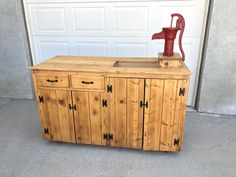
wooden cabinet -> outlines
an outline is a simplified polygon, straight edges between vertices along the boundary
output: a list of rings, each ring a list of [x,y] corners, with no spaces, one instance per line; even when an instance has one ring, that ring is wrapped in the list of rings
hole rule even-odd
[[[100,72],[84,71],[83,73],[68,69],[60,71],[51,69],[46,70],[38,69],[37,66],[33,68],[33,77],[41,123],[42,132],[45,139],[55,141],[86,144],[92,144],[101,145],[157,151],[180,151],[183,140],[183,136],[189,80],[190,71],[186,76],[182,73],[179,75],[159,74],[147,75],[147,73],[141,74],[134,74],[117,72]]]

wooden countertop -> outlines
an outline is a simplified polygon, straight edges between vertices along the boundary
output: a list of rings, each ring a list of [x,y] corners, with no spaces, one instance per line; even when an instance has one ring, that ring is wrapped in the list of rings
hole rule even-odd
[[[46,61],[36,65],[30,68],[34,71],[64,71],[87,72],[105,73],[130,74],[151,74],[158,75],[162,74],[171,75],[180,75],[185,76],[192,75],[190,71],[184,63],[182,68],[159,68],[131,67],[114,67],[114,65],[117,61],[134,62],[158,62],[158,58],[138,58],[132,57],[132,58],[110,57],[91,57],[71,56],[56,56]]]

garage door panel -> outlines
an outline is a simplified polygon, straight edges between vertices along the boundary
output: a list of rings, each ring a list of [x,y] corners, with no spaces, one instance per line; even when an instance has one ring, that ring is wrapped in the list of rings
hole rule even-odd
[[[107,42],[99,42],[93,41],[95,42],[77,42],[76,45],[76,55],[83,56],[107,56]]]
[[[137,6],[137,4],[133,5],[135,4],[121,4],[123,5],[113,7],[113,11],[114,15],[113,14],[114,20],[114,25],[112,30],[115,35],[130,34],[143,35],[147,35],[148,33],[148,25],[149,13],[149,9],[148,5],[146,6]]]
[[[75,31],[105,31],[105,8],[101,7],[95,7],[91,8],[87,7],[82,7],[80,8],[76,8],[74,9],[75,17]]]
[[[170,14],[175,13],[179,13],[183,15],[185,19],[185,34],[184,32],[185,37],[201,37],[202,33],[202,28],[205,11],[206,2],[202,1],[203,0],[200,0],[196,1],[161,1],[157,3],[154,4],[150,9],[150,23],[149,21],[150,34],[152,34],[156,32],[157,31],[161,31],[162,27],[166,26],[170,26]],[[176,24],[176,18],[173,22],[173,24]]]
[[[27,7],[29,7],[29,21],[31,24],[32,33],[33,35],[50,34],[58,35],[67,33],[68,31],[69,26],[67,24],[68,15],[67,12],[67,7],[61,4],[62,5],[54,4],[46,4],[48,5],[40,4],[31,4]]]
[[[133,0],[129,1],[121,0],[116,1],[102,0],[67,0],[24,0],[26,19],[33,57],[33,63],[36,64],[45,60],[55,55],[69,55],[92,56],[106,56],[129,57],[156,57],[158,53],[163,51],[164,40],[151,40],[152,34],[161,31],[163,26],[169,26],[171,18],[169,14],[176,13],[182,13],[186,21],[186,26],[183,38],[183,47],[186,54],[186,64],[193,73],[191,78],[190,89],[188,104],[193,106],[194,100],[194,96],[196,92],[199,68],[201,47],[201,42],[203,39],[203,32],[207,5],[208,1],[202,0],[176,1],[157,1],[145,0],[141,2]],[[175,51],[179,51],[178,44],[178,35],[175,44]]]

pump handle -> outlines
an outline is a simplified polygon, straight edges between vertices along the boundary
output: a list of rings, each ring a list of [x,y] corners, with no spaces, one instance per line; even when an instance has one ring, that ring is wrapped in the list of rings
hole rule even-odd
[[[176,29],[177,27],[180,31],[179,38],[179,48],[181,52],[182,56],[182,60],[184,61],[185,59],[185,54],[182,47],[182,38],[185,27],[185,22],[184,18],[181,14],[175,13],[171,14],[171,16],[173,21],[173,17],[177,16],[178,18],[176,24]]]

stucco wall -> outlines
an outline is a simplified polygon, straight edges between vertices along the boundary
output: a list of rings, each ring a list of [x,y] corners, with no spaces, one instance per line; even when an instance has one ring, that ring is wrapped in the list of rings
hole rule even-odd
[[[199,91],[199,97],[198,110],[204,112],[236,115],[236,31],[236,0],[214,0],[212,3],[210,20],[209,23],[209,29],[205,45],[205,51],[203,59],[203,63],[201,83]]]
[[[0,3],[0,97],[11,98],[21,98],[32,99],[32,90],[30,74],[28,68],[30,65],[30,55],[29,50],[26,33],[25,25],[23,15],[22,5],[20,0],[10,0],[12,1],[1,0]]]

